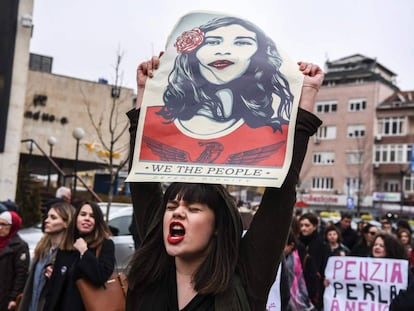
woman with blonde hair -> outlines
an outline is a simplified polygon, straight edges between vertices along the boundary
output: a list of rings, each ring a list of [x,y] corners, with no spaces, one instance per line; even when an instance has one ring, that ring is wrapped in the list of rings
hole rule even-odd
[[[70,222],[75,211],[75,209],[71,204],[64,202],[57,202],[51,206],[44,223],[45,227],[43,236],[36,246],[29,275],[23,292],[23,296],[19,306],[19,310],[24,311],[34,311],[43,310],[45,300],[45,296],[48,280],[52,272],[54,262],[57,250],[62,242],[65,232]]]

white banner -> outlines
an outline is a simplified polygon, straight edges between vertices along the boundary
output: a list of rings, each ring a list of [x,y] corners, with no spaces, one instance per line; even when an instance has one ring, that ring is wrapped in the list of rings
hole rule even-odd
[[[329,286],[325,288],[324,299],[324,311],[348,311],[352,310],[371,311],[387,311],[392,299],[397,296],[400,290],[407,288],[408,278],[408,260],[403,260],[345,256],[335,256],[329,258],[325,272],[326,279],[329,280]]]

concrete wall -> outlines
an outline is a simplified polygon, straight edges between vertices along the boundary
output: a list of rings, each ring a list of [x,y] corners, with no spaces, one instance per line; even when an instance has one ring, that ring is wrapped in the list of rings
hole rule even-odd
[[[23,115],[27,78],[29,55],[29,51],[31,32],[31,27],[22,27],[21,20],[21,16],[32,16],[33,8],[33,0],[20,0],[18,15],[18,20],[15,47],[14,62],[13,68],[10,101],[6,134],[5,150],[4,153],[0,153],[0,200],[15,199],[16,188],[19,159],[20,144],[23,121]]]
[[[53,135],[57,141],[53,149],[53,157],[69,159],[74,159],[76,152],[76,141],[72,135],[73,129],[80,127],[84,129],[86,135],[80,140],[79,161],[104,162],[108,159],[99,155],[99,151],[103,149],[97,133],[88,114],[88,106],[93,116],[94,121],[97,125],[101,121],[102,136],[107,146],[111,140],[109,129],[109,121],[113,99],[111,95],[112,86],[105,84],[43,72],[29,71],[29,76],[25,102],[25,116],[29,113],[39,115],[38,120],[31,117],[25,117],[22,135],[22,139],[34,139],[44,151],[49,152],[48,138]],[[114,113],[116,126],[115,135],[119,135],[124,127],[129,125],[125,113],[132,108],[134,93],[133,89],[122,88]],[[120,156],[115,163],[128,156],[129,138],[128,131],[125,131],[115,147]],[[44,106],[35,105],[33,100],[36,95],[48,96]],[[24,144],[20,144],[20,153],[30,153]],[[43,120],[43,116],[53,116],[54,120]],[[40,151],[35,149],[32,155],[41,155]],[[63,117],[67,119],[68,123],[62,124]],[[93,150],[87,147],[93,145]]]

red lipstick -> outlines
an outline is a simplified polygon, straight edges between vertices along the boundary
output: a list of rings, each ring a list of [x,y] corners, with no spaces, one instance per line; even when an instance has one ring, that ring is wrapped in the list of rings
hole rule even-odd
[[[219,70],[221,70],[227,68],[229,66],[233,65],[234,63],[230,61],[226,60],[219,60],[212,62],[207,65],[215,68]]]

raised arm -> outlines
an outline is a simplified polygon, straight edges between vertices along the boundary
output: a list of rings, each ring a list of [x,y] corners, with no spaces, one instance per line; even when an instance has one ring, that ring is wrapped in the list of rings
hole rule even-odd
[[[162,196],[162,189],[160,183],[142,183],[132,182],[130,185],[131,195],[133,206],[135,219],[138,229],[139,236],[141,241],[145,235],[160,205]],[[136,107],[128,112],[127,114],[130,121],[130,126],[129,130],[130,134],[130,168],[131,168],[134,155],[134,151],[136,138],[136,134],[139,117],[140,108],[142,103],[146,80],[153,77],[153,71],[159,67],[159,57],[153,57],[150,61],[144,62],[139,65],[137,69],[137,89],[138,91],[136,103]]]
[[[273,283],[286,241],[292,218],[293,208],[296,201],[296,187],[299,177],[300,170],[306,153],[309,137],[315,133],[321,122],[318,118],[311,113],[319,88],[323,80],[324,74],[318,66],[306,63],[298,62],[299,70],[305,74],[295,132],[292,163],[287,176],[281,188],[266,188],[259,208],[253,219],[248,231],[242,240],[241,253],[241,263],[243,279],[248,289],[248,294],[251,305],[255,310],[264,310],[267,299],[268,291]]]

